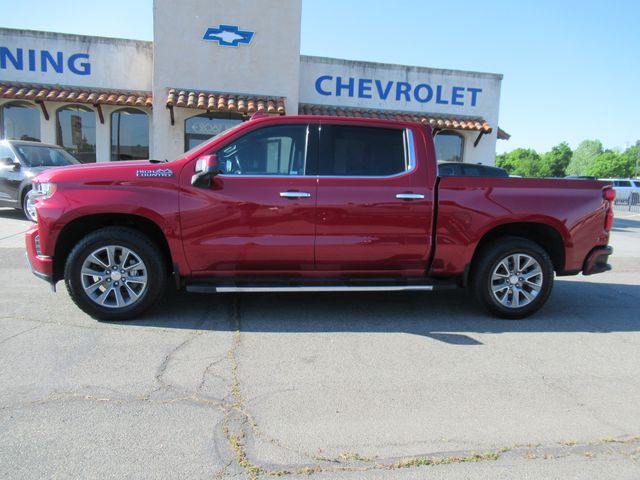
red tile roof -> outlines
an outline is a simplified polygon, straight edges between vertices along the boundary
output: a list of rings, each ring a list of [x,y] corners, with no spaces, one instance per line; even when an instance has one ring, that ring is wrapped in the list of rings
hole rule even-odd
[[[148,107],[152,107],[152,94],[147,92],[127,92],[98,89],[87,89],[80,87],[73,87],[33,84],[22,84],[3,82],[0,85],[0,98],[27,100],[41,102],[46,101],[80,103],[98,105],[114,105]]]
[[[484,119],[476,117],[450,117],[428,114],[406,112],[366,109],[347,107],[336,107],[306,104],[300,104],[298,112],[302,115],[322,115],[355,117],[374,118],[395,120],[416,122],[429,124],[435,129],[449,129],[478,131],[486,133],[490,133],[493,129]]]
[[[261,111],[265,113],[285,115],[285,109],[284,98],[280,97],[274,97],[254,96],[238,94],[198,91],[182,90],[171,88],[166,101],[166,106],[170,108],[174,107],[182,107],[199,109],[211,112],[234,112],[244,114],[250,114]]]

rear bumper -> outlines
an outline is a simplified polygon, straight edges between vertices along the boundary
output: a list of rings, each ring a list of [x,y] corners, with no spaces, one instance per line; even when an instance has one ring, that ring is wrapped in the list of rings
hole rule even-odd
[[[586,258],[583,267],[583,275],[588,275],[600,273],[611,270],[611,265],[608,264],[608,258],[613,252],[613,248],[609,245],[604,247],[597,247],[592,250]]]
[[[41,255],[39,251],[39,234],[37,225],[34,225],[25,233],[26,253],[32,272],[38,277],[48,282],[55,291],[55,284],[53,280],[53,260],[50,256]]]

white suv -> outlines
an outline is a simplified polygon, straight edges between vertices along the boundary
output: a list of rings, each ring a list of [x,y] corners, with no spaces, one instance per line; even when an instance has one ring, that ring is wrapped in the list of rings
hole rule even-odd
[[[640,203],[640,179],[601,179],[602,181],[606,181],[611,183],[616,191],[616,203],[627,203],[632,205],[636,205]]]

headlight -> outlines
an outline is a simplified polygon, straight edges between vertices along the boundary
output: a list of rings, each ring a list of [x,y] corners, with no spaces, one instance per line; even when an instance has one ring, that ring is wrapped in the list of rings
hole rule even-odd
[[[41,183],[33,183],[33,189],[36,195],[41,197],[48,198],[52,196],[56,190],[56,184],[48,182]]]

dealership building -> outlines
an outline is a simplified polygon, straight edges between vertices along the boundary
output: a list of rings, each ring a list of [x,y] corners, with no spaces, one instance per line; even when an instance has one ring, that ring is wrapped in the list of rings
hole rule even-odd
[[[85,162],[151,158],[176,158],[190,148],[261,111],[270,115],[332,115],[398,119],[427,123],[434,129],[438,159],[494,164],[497,139],[508,139],[508,135],[497,127],[502,75],[306,56],[300,54],[301,0],[262,0],[253,2],[229,0],[182,0],[179,10],[171,0],[154,0],[154,42],[0,28],[0,133],[3,138],[35,140],[62,145]]]

